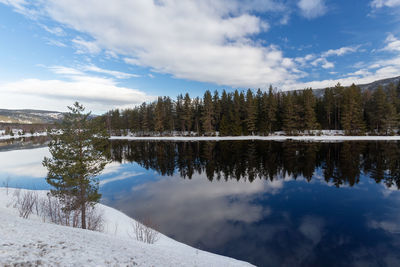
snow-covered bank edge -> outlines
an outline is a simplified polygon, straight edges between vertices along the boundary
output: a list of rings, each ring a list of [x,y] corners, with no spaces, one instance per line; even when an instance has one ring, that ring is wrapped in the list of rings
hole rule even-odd
[[[292,140],[299,141],[307,141],[324,142],[347,141],[400,141],[400,136],[338,136],[334,135],[308,136],[292,136],[274,135],[269,136],[238,136],[208,137],[204,136],[196,137],[169,136],[157,137],[147,137],[125,136],[111,136],[109,140],[146,140],[179,141],[225,141],[248,140],[280,141]]]
[[[131,266],[135,265],[144,266],[252,266],[245,262],[199,250],[174,240],[164,235],[160,234],[157,242],[153,244],[147,244],[132,238],[132,225],[136,221],[121,212],[110,207],[100,204],[96,205],[99,211],[103,213],[104,221],[104,229],[103,233],[41,222],[39,217],[32,216],[28,219],[23,219],[18,216],[18,210],[12,206],[15,189],[0,188],[0,265],[30,264],[50,266],[54,265],[67,266],[113,266],[118,265]],[[36,191],[40,197],[44,197],[48,191]],[[30,190],[21,190],[22,194]]]
[[[12,135],[14,136],[8,135],[4,135],[0,136],[0,140],[5,140],[16,139],[23,138],[38,137],[47,136],[47,132],[42,132],[38,133],[32,133],[34,134],[29,133],[21,135],[17,134]]]

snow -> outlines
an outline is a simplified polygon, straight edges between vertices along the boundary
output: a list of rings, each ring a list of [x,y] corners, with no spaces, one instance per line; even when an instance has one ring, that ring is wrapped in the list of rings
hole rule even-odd
[[[14,130],[13,128],[13,132],[14,136],[8,135],[0,135],[0,140],[4,140],[15,139],[26,137],[32,137],[47,136],[47,132],[43,132],[35,133],[34,134],[28,133],[21,135],[18,134],[18,132],[22,132],[22,130]]]
[[[0,265],[25,266],[39,265],[50,266],[160,266],[253,266],[248,263],[230,258],[199,250],[174,240],[159,233],[159,240],[153,244],[144,243],[132,238],[133,232],[132,225],[135,221],[121,212],[101,204],[95,206],[103,212],[105,221],[104,233],[97,232],[47,223],[42,222],[40,218],[31,215],[28,220],[18,217],[18,211],[11,205],[15,189],[0,188]],[[36,191],[40,197],[44,197],[48,191]],[[29,190],[20,190],[24,192]]]
[[[176,141],[224,141],[247,140],[254,140],[277,141],[283,141],[287,140],[304,141],[326,142],[343,141],[400,141],[400,136],[354,136],[332,135],[310,136],[295,136],[273,135],[268,136],[225,136],[221,137],[205,136],[184,137],[178,136],[154,137],[146,137],[124,136],[113,136],[109,138],[112,140],[153,140]]]

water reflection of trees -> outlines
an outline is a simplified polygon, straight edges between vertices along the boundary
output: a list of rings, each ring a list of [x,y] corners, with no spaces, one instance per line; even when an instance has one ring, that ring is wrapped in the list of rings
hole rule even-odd
[[[267,179],[272,180],[290,176],[295,179],[300,176],[310,181],[316,169],[322,169],[325,182],[330,182],[339,187],[346,184],[352,186],[359,182],[361,173],[367,174],[378,183],[384,183],[389,187],[400,188],[400,142],[358,142],[324,143],[285,142],[249,141],[191,142],[147,141],[112,141],[112,160],[135,162],[147,169],[152,169],[163,175],[172,175],[177,171],[182,177],[190,179],[194,173],[205,173],[209,181],[224,179],[245,179],[251,182],[256,179]]]

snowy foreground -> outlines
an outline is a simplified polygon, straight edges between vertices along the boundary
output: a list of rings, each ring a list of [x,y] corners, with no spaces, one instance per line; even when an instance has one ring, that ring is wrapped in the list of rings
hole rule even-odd
[[[15,189],[10,189],[0,188],[0,266],[7,266],[139,266],[252,266],[245,262],[199,250],[159,234],[159,240],[153,244],[144,243],[132,238],[132,225],[135,221],[119,211],[98,203],[98,209],[103,212],[105,222],[104,233],[45,223],[39,218],[32,215],[29,219],[23,219],[18,216],[18,211],[10,205],[13,201],[13,193]],[[45,196],[46,191],[36,191],[41,196]]]

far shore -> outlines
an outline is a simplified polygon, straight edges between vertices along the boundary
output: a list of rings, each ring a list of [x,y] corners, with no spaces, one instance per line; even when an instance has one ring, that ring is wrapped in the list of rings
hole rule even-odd
[[[132,135],[122,136],[111,136],[109,140],[130,140],[134,141],[147,140],[182,141],[226,141],[249,140],[274,141],[284,141],[288,140],[303,141],[330,142],[341,141],[400,141],[400,135],[386,136],[367,135],[361,136],[349,136],[336,133],[328,133],[330,134],[312,135],[306,135],[288,136],[281,134],[276,134],[265,136],[254,135],[242,136],[184,136],[180,135],[170,136],[136,136]],[[46,132],[39,133],[20,135],[6,135],[0,136],[0,141],[14,139],[47,136]]]
[[[179,141],[225,141],[248,140],[280,141],[290,140],[301,141],[400,141],[400,136],[355,136],[333,135],[307,136],[295,136],[273,135],[268,136],[223,136],[219,137],[215,136],[148,136],[144,137],[140,136],[111,136],[110,140],[152,140]]]

